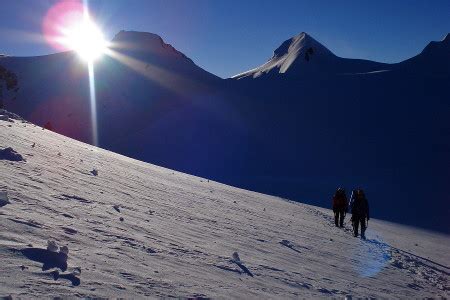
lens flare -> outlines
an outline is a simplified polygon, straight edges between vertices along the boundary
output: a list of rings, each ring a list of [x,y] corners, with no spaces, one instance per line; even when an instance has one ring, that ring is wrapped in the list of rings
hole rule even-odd
[[[42,29],[43,35],[47,43],[55,49],[59,51],[65,51],[69,50],[66,44],[60,42],[63,36],[63,32],[66,28],[70,28],[74,24],[75,24],[84,18],[84,9],[83,4],[79,1],[61,1],[52,6],[47,12],[42,24]]]
[[[61,1],[53,6],[47,13],[44,19],[42,28],[45,39],[53,48],[62,51],[72,50],[78,53],[82,59],[89,62],[97,59],[104,54],[108,46],[103,34],[99,27],[95,24],[90,15],[87,8],[87,3],[82,3],[79,1]]]
[[[59,41],[68,47],[68,48],[77,52],[80,56],[82,58],[87,61],[92,61],[97,59],[105,53],[107,46],[107,44],[101,31],[89,18],[86,18],[80,22],[74,24],[70,27],[63,29],[63,36]]]

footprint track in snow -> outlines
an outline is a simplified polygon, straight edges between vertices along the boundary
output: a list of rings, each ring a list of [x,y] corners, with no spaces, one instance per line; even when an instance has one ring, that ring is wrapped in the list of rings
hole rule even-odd
[[[448,284],[448,279],[450,268],[416,255],[404,250],[396,248],[390,245],[375,239],[369,239],[364,243],[369,243],[369,251],[375,251],[380,253],[382,257],[389,259],[390,266],[404,272],[407,272],[411,275],[414,282],[408,287],[415,289],[421,289],[425,288],[424,285],[431,285],[441,290],[446,291],[450,290],[450,286]],[[330,228],[335,228],[334,223],[334,217],[314,208],[307,208],[308,211],[314,215],[322,218]],[[352,229],[344,227],[344,232],[352,234]]]

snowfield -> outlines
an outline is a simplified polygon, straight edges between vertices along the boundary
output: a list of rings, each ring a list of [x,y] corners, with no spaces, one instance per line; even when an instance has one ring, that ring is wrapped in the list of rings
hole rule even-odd
[[[82,143],[22,121],[3,118],[0,122],[0,149],[11,147],[26,161],[0,160],[0,191],[7,192],[8,201],[3,201],[0,210],[0,296],[39,297],[69,296],[84,297],[116,297],[139,298],[149,297],[277,298],[346,297],[406,298],[417,297],[450,297],[449,284],[450,236],[370,219],[366,242],[351,236],[348,216],[345,230],[333,226],[332,211],[236,188],[145,163]],[[46,250],[48,240],[54,240],[59,247],[68,246],[67,270],[60,270],[56,258],[64,255]],[[43,272],[43,261],[47,266]]]

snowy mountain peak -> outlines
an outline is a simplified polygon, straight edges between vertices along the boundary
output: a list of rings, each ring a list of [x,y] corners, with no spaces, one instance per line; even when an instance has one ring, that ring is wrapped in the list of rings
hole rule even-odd
[[[130,50],[136,52],[150,52],[150,53],[181,58],[192,62],[187,56],[173,47],[172,45],[165,43],[163,39],[158,35],[153,33],[133,31],[127,31],[123,30],[118,33],[115,36],[112,40],[112,47],[116,49]]]
[[[305,32],[303,32],[283,42],[274,52],[274,57],[281,57],[285,55],[294,55],[296,60],[300,56],[304,56],[305,60],[309,60],[314,54],[325,55],[334,55],[329,50]]]
[[[272,75],[288,73],[292,75],[300,75],[321,74],[328,73],[335,68],[337,56],[315,39],[305,32],[301,33],[285,41],[275,50],[273,55],[270,60],[263,65],[252,70],[233,76],[237,79],[248,77],[255,78],[268,74]]]

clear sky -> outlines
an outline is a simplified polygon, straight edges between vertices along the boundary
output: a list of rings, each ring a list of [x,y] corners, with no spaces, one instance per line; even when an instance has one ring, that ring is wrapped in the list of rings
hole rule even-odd
[[[369,59],[384,62],[397,62],[418,54],[430,40],[441,40],[450,30],[450,0],[358,0],[352,1],[292,0],[244,0],[240,1],[224,0],[90,0],[89,4],[91,12],[110,40],[121,29],[152,32],[160,35],[165,41],[184,53],[200,66],[209,71],[222,77],[228,77],[264,63],[284,40],[303,31],[307,32],[339,56],[345,57]],[[18,56],[32,56],[56,52],[40,38],[43,18],[50,7],[59,1],[49,0],[0,0],[0,53]]]

